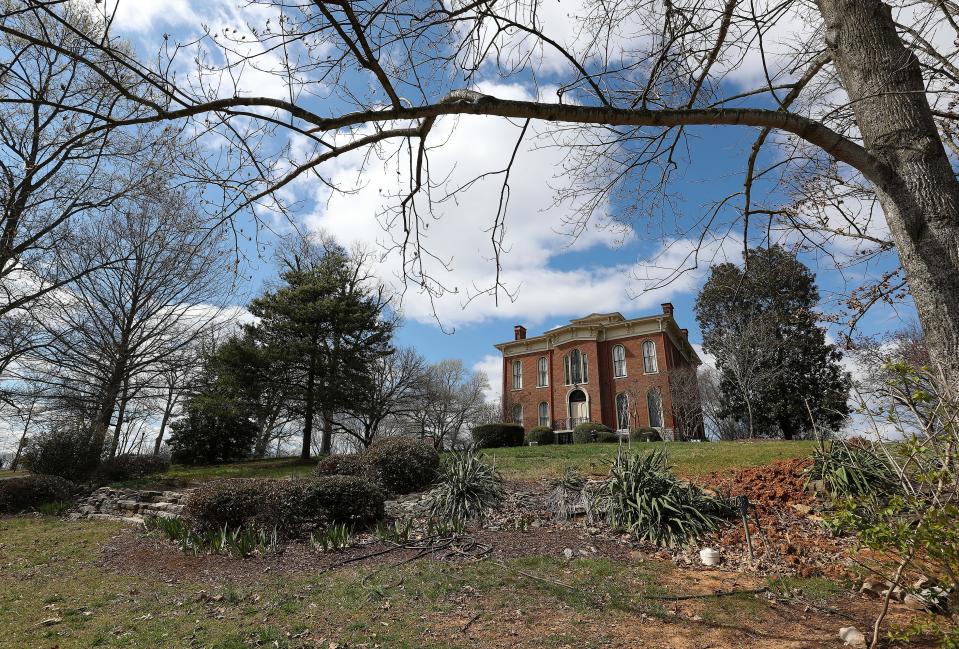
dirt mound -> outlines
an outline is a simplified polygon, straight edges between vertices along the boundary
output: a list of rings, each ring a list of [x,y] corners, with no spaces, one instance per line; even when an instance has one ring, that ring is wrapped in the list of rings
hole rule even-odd
[[[724,474],[707,476],[699,481],[703,485],[717,488],[723,492],[735,496],[746,495],[752,503],[761,509],[776,508],[794,504],[810,505],[815,502],[815,498],[806,488],[805,470],[812,464],[808,458],[795,458],[784,460],[778,460],[764,466],[753,467],[739,471],[731,476]]]

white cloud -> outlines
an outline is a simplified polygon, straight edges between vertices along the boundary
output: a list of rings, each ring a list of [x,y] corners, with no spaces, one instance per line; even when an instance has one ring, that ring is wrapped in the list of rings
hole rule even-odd
[[[486,354],[472,366],[473,371],[482,372],[487,376],[489,383],[489,387],[485,392],[485,397],[488,402],[493,402],[499,399],[502,388],[503,371],[502,370],[502,357],[494,354]]]

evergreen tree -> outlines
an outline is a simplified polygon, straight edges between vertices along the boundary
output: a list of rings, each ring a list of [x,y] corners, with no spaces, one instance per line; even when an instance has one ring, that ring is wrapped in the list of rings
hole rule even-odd
[[[724,402],[724,414],[747,424],[751,433],[780,434],[787,440],[802,435],[814,427],[831,431],[839,430],[848,415],[849,376],[840,365],[842,354],[834,345],[826,343],[825,330],[817,325],[818,314],[815,309],[819,299],[814,274],[792,254],[778,246],[749,250],[744,269],[730,262],[715,266],[697,299],[696,314],[703,336],[704,350],[716,356]]]
[[[367,257],[361,254],[352,254],[328,240],[317,244],[302,242],[283,256],[284,271],[281,275],[282,285],[251,302],[250,311],[261,320],[254,331],[257,338],[285,368],[280,377],[295,412],[303,420],[302,457],[309,458],[315,418],[321,416],[324,424],[320,453],[331,452],[333,413],[345,406],[373,380],[375,360],[392,352],[391,342],[394,325],[385,315],[388,304],[381,287],[367,273]]]

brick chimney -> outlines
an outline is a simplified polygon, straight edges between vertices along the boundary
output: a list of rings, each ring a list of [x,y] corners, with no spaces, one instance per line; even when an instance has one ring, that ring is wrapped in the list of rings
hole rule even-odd
[[[671,302],[661,304],[662,310],[664,315],[672,317],[673,315],[674,308]]]
[[[527,331],[525,327],[521,325],[514,325],[514,340],[525,340]]]

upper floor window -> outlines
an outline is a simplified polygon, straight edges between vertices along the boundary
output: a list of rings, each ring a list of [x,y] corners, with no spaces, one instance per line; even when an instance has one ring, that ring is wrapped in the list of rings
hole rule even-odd
[[[658,365],[654,341],[648,340],[642,344],[644,368],[644,373],[654,373],[658,372]]]
[[[522,361],[517,360],[512,363],[512,385],[513,389],[522,389]]]
[[[519,425],[523,425],[523,409],[521,404],[517,404],[513,406],[512,413],[513,423]]]
[[[565,383],[568,385],[588,383],[588,361],[587,354],[581,353],[578,349],[574,349],[564,357]]]
[[[548,403],[544,401],[539,404],[538,411],[538,426],[550,426],[549,407]]]
[[[613,362],[613,371],[614,377],[626,377],[626,357],[625,348],[621,345],[615,345],[612,350]]]
[[[615,405],[616,405],[617,425],[617,430],[629,430],[629,412],[628,395],[625,393],[621,393],[616,396]]]
[[[537,362],[537,387],[546,387],[548,384],[548,376],[547,357],[540,357]]]

